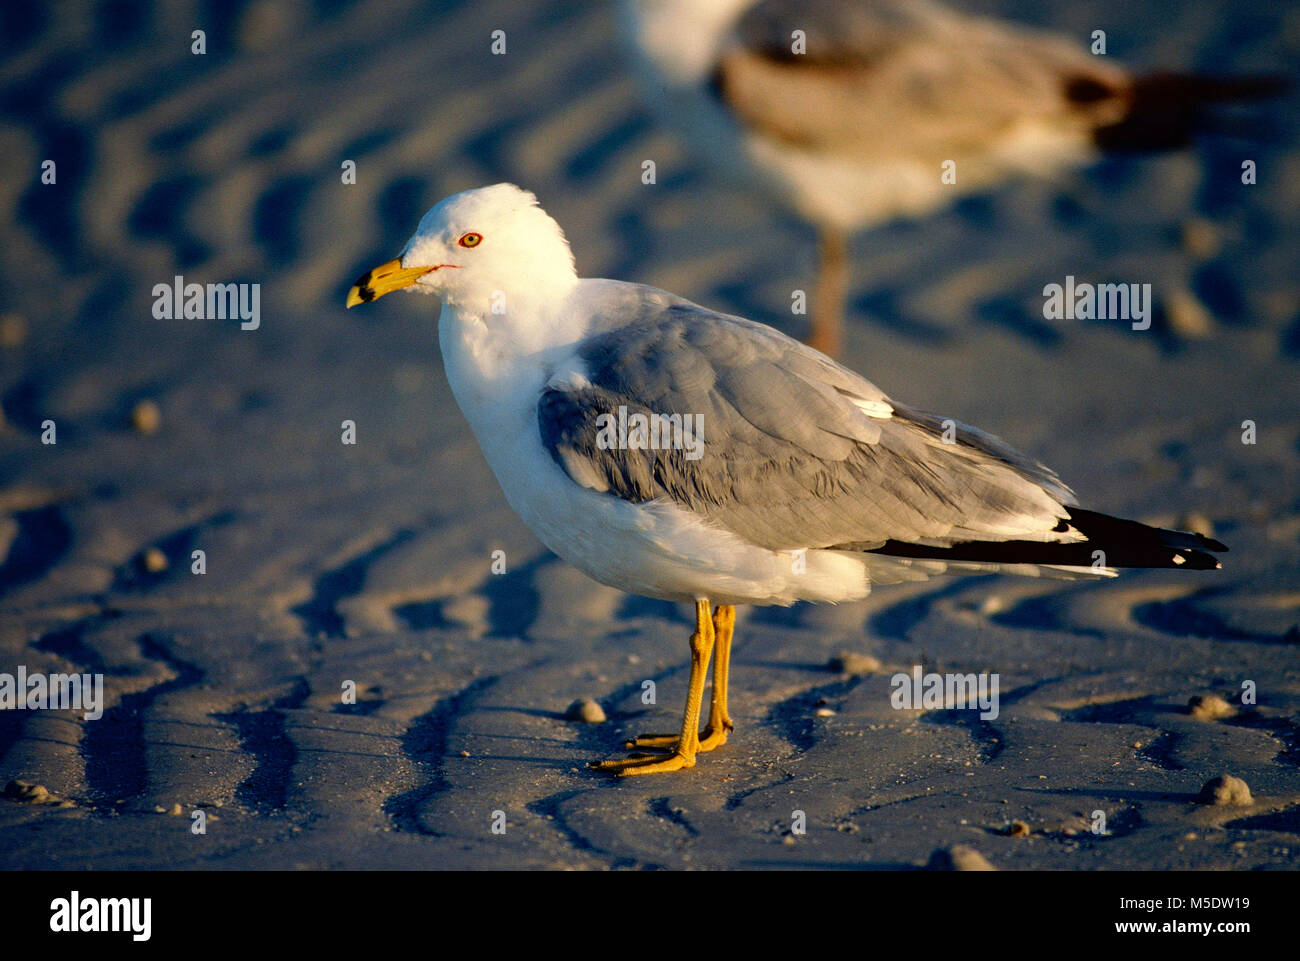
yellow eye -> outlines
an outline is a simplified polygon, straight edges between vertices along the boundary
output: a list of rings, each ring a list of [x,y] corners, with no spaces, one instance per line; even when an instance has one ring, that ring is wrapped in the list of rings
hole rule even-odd
[[[466,248],[472,248],[480,244],[483,238],[482,235],[476,232],[468,232],[461,236],[458,241],[459,245]]]

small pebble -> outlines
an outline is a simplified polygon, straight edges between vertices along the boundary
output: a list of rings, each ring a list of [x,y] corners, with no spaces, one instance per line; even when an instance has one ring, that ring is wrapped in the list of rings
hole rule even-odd
[[[4,792],[5,797],[27,803],[38,804],[45,803],[49,796],[49,791],[45,786],[22,780],[12,780],[6,784]]]
[[[583,698],[574,701],[565,712],[565,718],[591,724],[602,723],[606,721],[606,715],[600,704],[592,699]]]
[[[1235,712],[1234,707],[1221,697],[1217,695],[1195,695],[1190,698],[1187,707],[1187,713],[1197,720],[1210,721],[1231,717]]]
[[[997,870],[982,854],[970,846],[958,844],[946,849],[937,849],[932,855],[927,865],[927,870],[944,871],[992,871]]]
[[[153,400],[145,399],[136,403],[131,412],[131,423],[136,432],[145,435],[151,435],[157,432],[161,424],[161,412],[159,406]]]
[[[1014,820],[1005,828],[1004,832],[1007,836],[1014,837],[1026,837],[1031,834],[1031,830],[1028,824],[1021,820]]]
[[[183,816],[183,809],[180,803],[178,802],[173,804],[168,813],[171,816]]]
[[[23,803],[38,805],[53,806],[63,808],[73,807],[74,803],[49,791],[45,786],[22,780],[15,779],[8,782],[0,796]]]
[[[861,675],[874,673],[881,669],[881,663],[877,658],[848,651],[841,651],[830,658],[827,665],[828,669],[833,672],[852,675]]]
[[[1186,339],[1204,339],[1212,333],[1212,320],[1208,309],[1192,292],[1183,288],[1172,290],[1167,296],[1165,310],[1169,324],[1175,333]]]
[[[169,565],[166,555],[159,549],[155,547],[150,547],[143,552],[140,558],[141,567],[148,573],[157,574],[166,570]]]
[[[1219,775],[1206,783],[1197,799],[1200,803],[1221,806],[1248,806],[1254,803],[1249,788],[1245,781],[1232,775]]]
[[[815,716],[820,717],[830,717],[835,716],[836,712],[830,708],[824,707],[820,707],[815,712]]]
[[[460,751],[460,756],[464,758],[468,758],[472,755],[466,750]]]

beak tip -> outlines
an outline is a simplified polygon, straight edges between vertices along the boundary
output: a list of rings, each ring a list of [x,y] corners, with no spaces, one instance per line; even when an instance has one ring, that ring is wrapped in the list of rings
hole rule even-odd
[[[364,273],[350,289],[345,302],[347,309],[362,303],[370,303],[392,291],[410,286],[431,269],[426,267],[402,268],[400,259],[396,259]]]

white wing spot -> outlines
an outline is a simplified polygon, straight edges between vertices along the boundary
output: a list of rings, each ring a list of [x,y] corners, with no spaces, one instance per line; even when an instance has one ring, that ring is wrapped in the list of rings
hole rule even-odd
[[[579,391],[592,387],[582,360],[575,356],[570,358],[557,368],[547,382],[547,388],[563,391]]]
[[[890,419],[894,411],[893,406],[885,402],[852,397],[852,403],[870,417],[880,419]]]

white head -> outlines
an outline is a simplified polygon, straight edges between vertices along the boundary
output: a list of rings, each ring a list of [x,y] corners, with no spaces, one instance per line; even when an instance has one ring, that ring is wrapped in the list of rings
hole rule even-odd
[[[365,273],[350,290],[347,306],[373,301],[397,288],[439,295],[444,304],[470,315],[485,317],[493,313],[493,305],[504,298],[553,297],[566,292],[577,280],[573,257],[560,226],[538,206],[535,195],[512,184],[502,183],[451,195],[426,212],[399,258]]]

